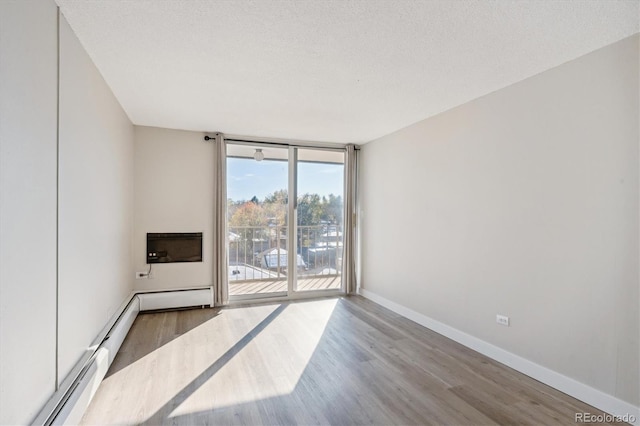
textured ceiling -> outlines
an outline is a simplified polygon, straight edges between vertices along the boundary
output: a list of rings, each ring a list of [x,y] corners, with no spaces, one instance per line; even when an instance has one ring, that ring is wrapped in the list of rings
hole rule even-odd
[[[639,28],[639,0],[551,1],[374,0],[360,1],[231,0],[191,1],[117,1],[57,0],[63,13],[134,124],[201,131],[220,131],[233,134],[333,142],[366,142],[533,75],[638,32]]]

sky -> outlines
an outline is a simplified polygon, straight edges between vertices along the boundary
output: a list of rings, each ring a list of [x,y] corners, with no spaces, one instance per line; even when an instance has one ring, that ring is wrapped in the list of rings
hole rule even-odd
[[[288,184],[288,163],[284,161],[273,161],[265,160],[258,162],[253,159],[227,158],[227,197],[235,201],[244,200],[249,200],[254,196],[261,200],[266,196],[277,190],[286,189]],[[316,163],[298,162],[298,194],[315,193],[324,196],[331,194],[338,195],[343,195],[343,180],[344,166],[340,164]]]

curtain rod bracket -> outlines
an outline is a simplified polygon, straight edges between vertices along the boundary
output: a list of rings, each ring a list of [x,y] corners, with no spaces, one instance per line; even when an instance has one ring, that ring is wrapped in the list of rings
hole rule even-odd
[[[215,136],[213,137],[208,136],[210,135],[205,135],[204,138],[205,141],[215,140],[218,135],[220,135],[220,133],[214,133]]]

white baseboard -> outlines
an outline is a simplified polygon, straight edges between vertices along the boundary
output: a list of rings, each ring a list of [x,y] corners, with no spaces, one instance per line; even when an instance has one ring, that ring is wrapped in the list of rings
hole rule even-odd
[[[360,295],[396,313],[499,362],[590,405],[615,416],[632,416],[636,419],[630,424],[640,426],[640,408],[580,382],[491,344],[401,305],[365,289],[360,289]]]
[[[132,326],[140,311],[140,302],[137,296],[133,296],[132,302],[120,317],[108,334],[102,345],[108,352],[108,366],[110,366],[128,333]]]
[[[139,301],[134,295],[121,315],[117,313],[117,318],[113,320],[113,325],[103,341],[82,368],[81,372],[71,385],[67,398],[61,403],[59,411],[55,415],[51,423],[52,425],[79,424],[80,421],[108,370],[139,312]]]
[[[139,312],[146,310],[180,308],[196,306],[212,306],[213,296],[211,287],[168,290],[131,294],[97,337],[63,383],[59,390],[55,392],[32,423],[34,425],[47,425],[78,424],[107,372]]]
[[[108,371],[108,351],[104,348],[100,347],[94,355],[93,359],[71,393],[68,400],[63,404],[50,425],[56,426],[61,425],[75,425],[79,424],[99,385]]]

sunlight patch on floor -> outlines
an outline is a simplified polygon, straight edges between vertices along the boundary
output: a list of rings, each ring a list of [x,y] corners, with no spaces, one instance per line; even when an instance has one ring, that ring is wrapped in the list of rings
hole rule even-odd
[[[264,399],[287,395],[292,393],[311,359],[321,339],[338,301],[336,298],[316,301],[290,304],[269,324],[257,334],[217,372],[210,377],[202,377],[202,382],[195,385],[192,393],[172,411],[170,417],[176,417],[248,403]],[[265,307],[238,308],[238,313],[244,312],[245,314],[233,319],[238,322],[256,323],[248,310]],[[231,347],[221,339],[221,344],[227,348]],[[204,360],[195,357],[193,361],[200,362]],[[295,336],[295,341],[290,341],[289,336]],[[262,311],[260,317],[266,317]]]

